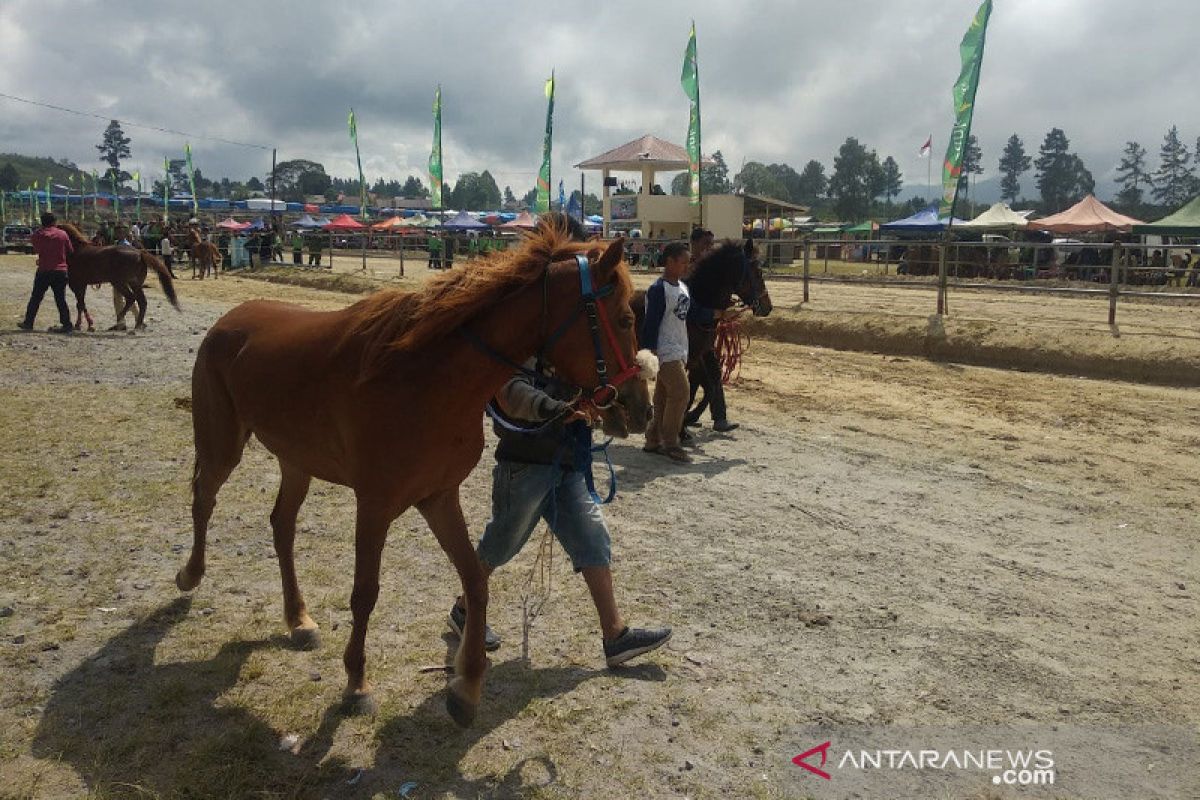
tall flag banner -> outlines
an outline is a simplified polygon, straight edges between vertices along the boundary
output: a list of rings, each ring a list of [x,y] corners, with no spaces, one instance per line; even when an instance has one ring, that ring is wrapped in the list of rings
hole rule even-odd
[[[48,175],[45,188],[45,192],[46,212],[52,212],[51,187],[51,179]]]
[[[992,10],[992,0],[984,0],[973,19],[960,45],[960,52],[962,65],[959,77],[953,88],[953,96],[956,118],[951,134],[943,166],[943,195],[941,199],[939,214],[944,217],[952,217],[956,201],[965,148],[969,136],[984,50],[987,24]]]
[[[6,192],[0,189],[0,221],[7,221],[6,211],[5,206],[5,202]]]
[[[40,216],[40,205],[38,193],[38,183],[36,180],[29,189],[32,197],[33,209],[32,215],[35,225]]]
[[[565,208],[566,204],[563,180],[560,179],[558,190],[559,200],[559,210],[565,212]]]
[[[348,119],[349,134],[355,148],[356,159],[360,188],[360,217],[366,219],[366,187],[361,164],[361,160],[358,141],[356,118],[353,110],[351,107]]]
[[[169,189],[171,180],[170,177],[170,164],[168,158],[164,157],[164,171],[163,194],[163,205],[164,209],[163,216],[165,222],[169,219]]]
[[[684,91],[691,102],[689,124],[686,142],[686,148],[688,156],[688,168],[690,204],[697,205],[701,203],[700,173],[701,163],[701,133],[699,85],[695,26],[693,21],[684,57],[681,82]]]
[[[196,192],[194,177],[194,173],[190,143],[185,143],[185,158],[192,200],[193,216],[198,216],[198,200]]]
[[[432,148],[428,163],[428,170],[431,187],[431,196],[432,208],[440,210],[443,206],[442,188],[443,184],[443,164],[441,131],[442,113],[442,103],[440,84],[436,91],[433,107],[434,121],[434,132]]]
[[[137,197],[136,200],[136,217],[140,222],[141,216],[141,201],[142,187],[140,175],[140,170],[134,172],[132,177],[136,184]]]
[[[98,207],[98,175],[96,170],[92,170],[93,200],[93,222],[98,224],[99,220]]]
[[[552,140],[552,125],[555,84],[553,69],[551,77],[545,84],[545,95],[548,101],[544,138],[542,163],[538,173],[535,206],[535,213],[544,213],[550,210],[551,162]]]
[[[919,157],[928,157],[931,155],[932,143],[932,135],[930,134],[925,143],[920,148],[918,154]]]
[[[113,193],[113,202],[115,219],[119,221],[120,217],[120,203],[117,179],[117,171],[113,170],[110,174],[111,179],[110,181]]]

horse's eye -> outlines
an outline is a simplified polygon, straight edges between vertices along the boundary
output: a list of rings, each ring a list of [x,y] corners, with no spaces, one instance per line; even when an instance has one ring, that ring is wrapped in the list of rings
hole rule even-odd
[[[631,329],[633,326],[635,321],[633,317],[629,316],[630,317],[623,317],[619,320],[618,324],[621,329],[626,330]]]

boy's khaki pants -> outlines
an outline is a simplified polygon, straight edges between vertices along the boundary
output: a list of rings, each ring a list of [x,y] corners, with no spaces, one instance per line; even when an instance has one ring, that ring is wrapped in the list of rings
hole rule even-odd
[[[660,363],[653,396],[653,417],[646,431],[646,447],[653,448],[661,446],[667,449],[679,447],[679,436],[689,397],[689,385],[683,360],[677,360],[664,363]]]

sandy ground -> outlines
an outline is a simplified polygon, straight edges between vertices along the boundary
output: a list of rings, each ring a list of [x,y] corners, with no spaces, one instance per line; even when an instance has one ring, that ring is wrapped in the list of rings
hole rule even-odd
[[[171,581],[190,541],[187,486],[191,459],[187,382],[194,350],[210,322],[236,301],[266,295],[323,307],[346,304],[346,295],[232,278],[179,286],[185,311],[175,314],[153,290],[148,333],[62,336],[0,328],[0,610],[0,776],[0,796],[393,797],[410,780],[416,797],[1195,797],[1200,795],[1200,645],[1197,641],[1196,475],[1200,472],[1200,391],[985,369],[755,340],[730,404],[741,428],[730,436],[701,431],[694,465],[680,467],[640,452],[640,438],[612,446],[622,493],[605,512],[613,531],[618,599],[631,622],[673,624],[674,641],[630,670],[604,671],[594,613],[582,584],[556,552],[551,601],[530,636],[530,664],[521,662],[521,607],[538,549],[532,546],[493,579],[490,621],[507,643],[494,655],[477,727],[460,733],[443,713],[443,677],[418,671],[445,658],[444,615],[456,591],[452,571],[416,514],[394,523],[367,655],[382,710],[373,718],[344,718],[335,710],[344,679],[339,657],[348,631],[353,497],[344,488],[317,484],[301,514],[297,559],[301,584],[325,636],[322,650],[295,653],[283,643],[279,589],[267,522],[278,473],[268,453],[254,443],[217,502],[206,582],[184,602]],[[821,734],[837,743],[882,727],[893,746],[914,726],[997,731],[1014,727],[1055,741],[1059,775],[1054,791],[996,788],[987,773],[895,777],[864,791],[840,772],[827,784],[790,763]],[[27,258],[0,258],[0,320],[16,320],[31,283]],[[476,534],[487,518],[490,458],[486,455],[463,489],[467,519]],[[92,312],[106,326],[112,313],[102,292]],[[965,293],[955,313],[972,314]]]

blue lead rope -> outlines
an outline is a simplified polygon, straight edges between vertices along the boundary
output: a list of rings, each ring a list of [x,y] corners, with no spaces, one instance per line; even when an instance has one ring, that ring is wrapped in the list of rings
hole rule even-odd
[[[593,445],[591,441],[591,430],[587,425],[567,425],[564,431],[570,440],[571,468],[583,475],[588,492],[593,501],[599,505],[605,505],[611,503],[617,493],[617,480],[614,468],[608,450],[613,438],[609,438],[601,444]],[[502,428],[511,432],[537,436],[558,420],[556,416],[536,427],[526,427],[518,425],[508,419],[495,407],[494,402],[489,402],[485,407],[487,415]],[[592,468],[595,453],[602,453],[609,475],[607,496],[603,497],[597,492]],[[558,472],[562,465],[562,448],[560,448],[552,467],[556,482]]]

